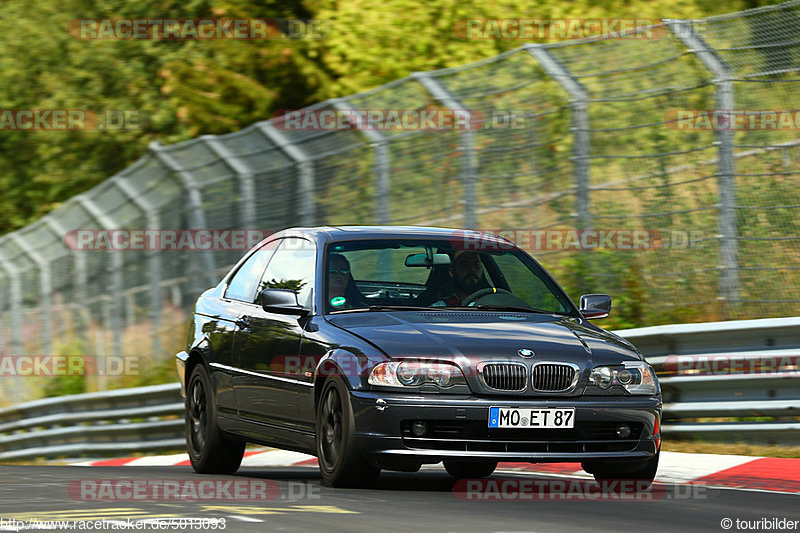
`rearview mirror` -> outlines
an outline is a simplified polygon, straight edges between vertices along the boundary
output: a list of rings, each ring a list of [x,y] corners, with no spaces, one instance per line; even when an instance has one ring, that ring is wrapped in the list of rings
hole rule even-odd
[[[294,291],[286,289],[276,289],[268,288],[261,291],[260,296],[260,301],[263,311],[284,314],[290,314],[303,315],[308,314],[308,310],[299,304],[297,299],[297,295]]]
[[[407,256],[405,260],[405,266],[410,267],[428,267],[444,265],[448,265],[451,263],[449,255],[444,253],[433,253],[431,258],[426,254],[420,253],[418,254],[412,254]]]
[[[580,301],[580,312],[588,319],[599,319],[607,317],[609,315],[611,308],[611,297],[604,294],[586,294],[581,296]]]

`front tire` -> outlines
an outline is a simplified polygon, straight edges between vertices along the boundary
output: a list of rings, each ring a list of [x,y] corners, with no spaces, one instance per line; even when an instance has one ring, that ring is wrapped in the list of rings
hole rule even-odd
[[[449,474],[457,478],[481,478],[490,476],[496,468],[498,463],[495,461],[476,461],[478,462],[468,461],[446,460],[443,463],[446,470]]]
[[[187,449],[193,469],[198,473],[209,474],[230,474],[235,472],[239,467],[243,458],[246,443],[228,438],[217,425],[213,391],[207,371],[202,364],[198,364],[193,369],[188,382],[185,406],[185,432]]]
[[[380,474],[380,469],[369,464],[360,454],[355,443],[355,423],[348,387],[338,378],[329,378],[324,384],[317,409],[316,430],[316,444],[318,460],[323,482],[334,487],[345,487],[368,486],[376,482]]]

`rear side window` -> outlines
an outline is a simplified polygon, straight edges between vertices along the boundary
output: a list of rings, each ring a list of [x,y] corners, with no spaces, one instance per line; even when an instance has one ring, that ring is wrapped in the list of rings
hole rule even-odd
[[[279,241],[272,241],[261,248],[248,258],[235,274],[229,283],[225,294],[226,298],[238,300],[253,303],[255,300],[259,282],[268,262],[274,253]]]

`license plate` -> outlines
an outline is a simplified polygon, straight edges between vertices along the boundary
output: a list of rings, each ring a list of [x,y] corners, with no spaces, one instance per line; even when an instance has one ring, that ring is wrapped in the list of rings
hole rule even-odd
[[[540,409],[490,407],[488,424],[490,428],[538,428],[551,429],[574,428],[574,408],[538,408]]]

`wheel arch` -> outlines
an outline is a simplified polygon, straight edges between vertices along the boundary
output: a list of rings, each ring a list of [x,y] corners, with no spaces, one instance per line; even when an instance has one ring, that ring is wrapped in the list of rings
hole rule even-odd
[[[358,355],[348,350],[340,349],[335,349],[328,352],[318,363],[314,375],[314,407],[317,408],[325,381],[331,377],[338,377],[342,379],[349,391],[363,387],[364,377],[367,371],[374,363],[366,355]]]
[[[208,365],[202,350],[198,348],[194,348],[189,352],[189,356],[186,362],[186,370],[185,374],[186,378],[184,388],[184,393],[189,392],[185,389],[188,387],[190,378],[194,369],[197,365],[201,365],[205,367],[208,372]]]

